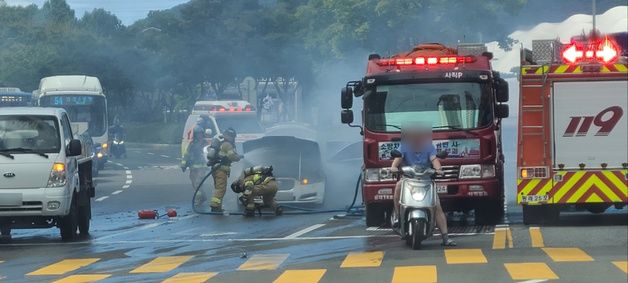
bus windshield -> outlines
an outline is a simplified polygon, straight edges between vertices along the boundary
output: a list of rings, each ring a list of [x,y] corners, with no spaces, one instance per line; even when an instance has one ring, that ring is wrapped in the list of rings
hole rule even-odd
[[[64,108],[67,112],[71,122],[84,122],[88,123],[88,132],[93,137],[99,137],[104,135],[107,128],[107,121],[106,102],[104,97],[92,95],[48,95],[40,97],[40,106],[45,107],[57,107]]]
[[[384,85],[377,86],[377,92],[364,98],[365,102],[365,124],[368,129],[378,132],[399,132],[401,126],[406,122],[420,122],[431,123],[434,130],[461,129],[470,129],[484,127],[490,124],[493,118],[491,93],[488,85],[474,82],[449,82],[445,83],[431,83]]]

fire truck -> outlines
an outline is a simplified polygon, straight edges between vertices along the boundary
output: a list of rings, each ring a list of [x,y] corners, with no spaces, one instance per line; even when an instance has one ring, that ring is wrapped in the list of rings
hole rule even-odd
[[[520,96],[518,130],[517,171],[517,202],[523,206],[523,219],[526,224],[557,222],[561,210],[574,208],[600,214],[612,206],[620,208],[627,204],[628,154],[628,106],[628,67],[626,60],[626,33],[604,36],[593,33],[588,36],[573,37],[569,43],[563,44],[556,40],[536,40],[532,42],[532,50],[522,49],[521,54]]]
[[[444,174],[435,178],[437,192],[446,211],[466,211],[475,210],[476,223],[494,223],[502,218],[504,210],[504,156],[502,152],[501,119],[508,117],[508,84],[497,72],[493,71],[490,62],[493,56],[483,44],[462,44],[454,48],[436,43],[418,45],[409,51],[385,59],[377,54],[369,55],[366,76],[358,81],[350,81],[341,92],[341,121],[354,127],[361,127],[363,138],[363,169],[361,186],[367,226],[375,226],[385,224],[392,209],[394,188],[397,180],[389,170],[392,163],[391,152],[400,146],[400,131],[402,124],[413,121],[432,124],[433,143],[438,151],[447,153],[447,158],[442,160]],[[363,99],[362,126],[352,125],[354,118],[352,108],[354,96]]]

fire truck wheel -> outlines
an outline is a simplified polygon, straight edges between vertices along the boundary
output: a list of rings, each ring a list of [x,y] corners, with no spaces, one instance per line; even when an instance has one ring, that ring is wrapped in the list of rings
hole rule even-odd
[[[502,220],[504,213],[504,206],[503,201],[490,201],[483,204],[479,207],[475,209],[475,223],[479,225],[493,225],[498,223]]]
[[[384,223],[386,219],[385,214],[386,211],[384,207],[380,204],[374,203],[376,204],[367,204],[366,207],[365,211],[366,221],[366,226],[369,227],[378,227]]]

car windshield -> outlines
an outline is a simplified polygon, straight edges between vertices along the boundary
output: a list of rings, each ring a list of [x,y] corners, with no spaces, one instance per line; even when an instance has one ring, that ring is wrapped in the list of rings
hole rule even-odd
[[[103,136],[107,127],[107,115],[105,98],[101,96],[75,95],[47,95],[40,98],[40,106],[49,107],[59,107],[64,108],[67,112],[71,122],[82,122],[88,124],[88,132],[93,137],[98,137]]]
[[[467,82],[453,83],[442,83],[401,84],[377,86],[377,92],[365,97],[365,124],[368,129],[378,132],[398,132],[402,124],[408,121],[417,121],[431,123],[435,130],[456,128],[469,129],[483,127],[491,123],[493,117],[490,90],[486,84]]]
[[[237,133],[249,134],[256,133],[262,133],[263,129],[258,121],[256,116],[251,115],[246,117],[242,116],[234,117],[217,117],[216,122],[219,128],[223,131],[228,128],[232,128],[236,130]]]
[[[0,116],[0,151],[10,153],[17,153],[30,151],[34,151],[42,153],[59,153],[61,145],[57,119],[53,116],[25,115],[7,115],[5,116]]]

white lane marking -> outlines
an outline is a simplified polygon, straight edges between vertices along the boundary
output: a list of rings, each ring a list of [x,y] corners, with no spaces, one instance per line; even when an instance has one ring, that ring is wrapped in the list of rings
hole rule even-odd
[[[122,167],[126,170],[129,170],[131,168],[124,166],[126,167]]]
[[[235,235],[238,233],[234,232],[225,232],[221,233],[215,233],[201,234],[200,237],[213,237],[220,236],[231,235]]]
[[[151,155],[156,155],[153,153],[149,152],[146,154]]]
[[[165,155],[160,155],[161,157],[166,158],[171,158],[169,156]]]
[[[130,180],[126,180],[125,184],[126,182],[126,184],[130,184],[134,181]]]
[[[536,283],[545,282],[549,280],[547,279],[533,279],[535,280],[520,281],[517,283]]]
[[[128,175],[132,174],[130,170],[126,170],[125,173]]]
[[[99,198],[98,198],[94,201],[99,202],[100,202],[107,199],[108,198],[110,197],[108,196],[104,196]]]
[[[116,190],[118,191],[115,191],[110,194],[115,195],[116,195],[124,191],[120,190]]]
[[[124,185],[123,184],[122,189],[127,189],[131,186],[129,185]]]
[[[283,238],[289,239],[296,238],[321,227],[325,226],[325,224],[316,224],[298,231]]]
[[[134,177],[131,175],[126,175],[127,180],[128,179],[132,179]]]

